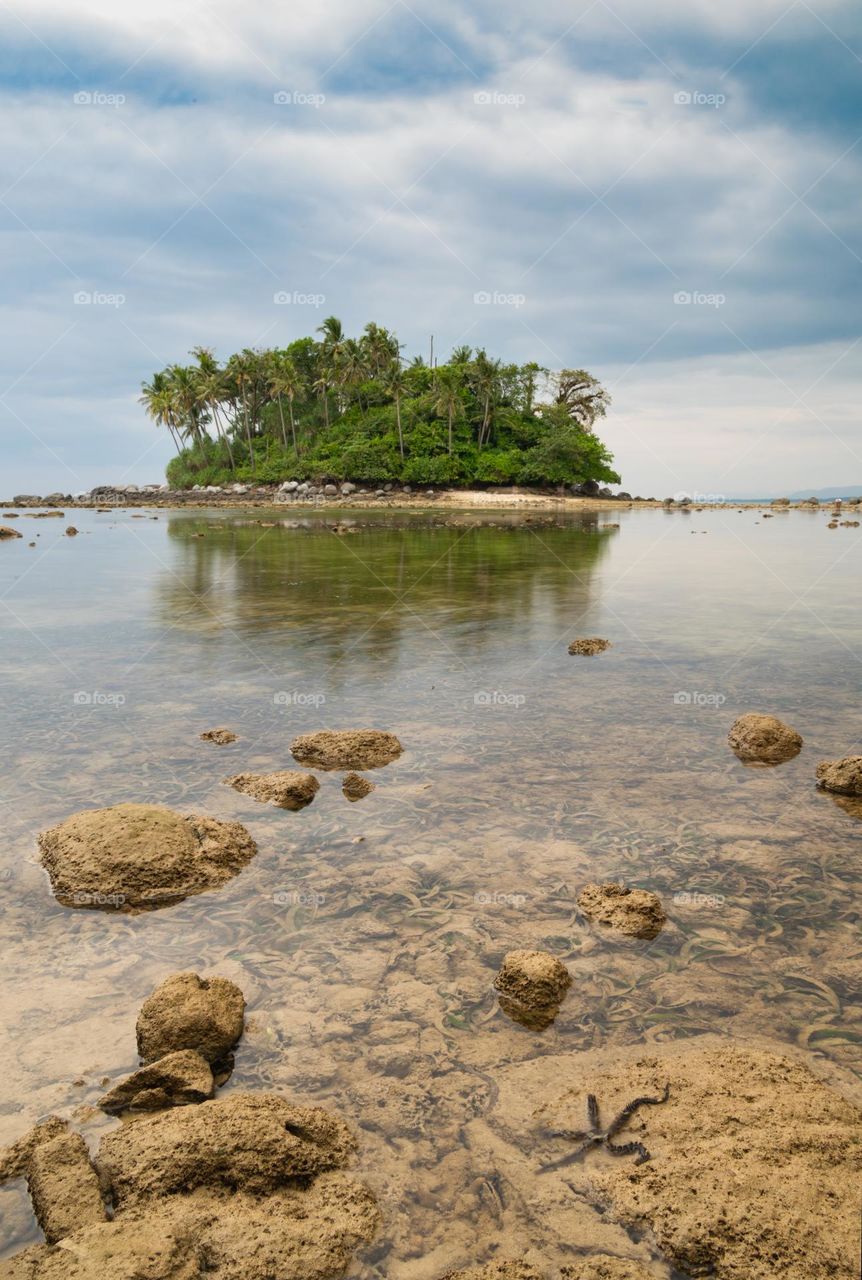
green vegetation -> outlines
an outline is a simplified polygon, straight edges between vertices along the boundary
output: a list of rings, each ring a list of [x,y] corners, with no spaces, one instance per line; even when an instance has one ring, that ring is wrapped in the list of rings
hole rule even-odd
[[[370,322],[359,339],[346,338],[340,320],[330,316],[317,331],[319,337],[299,338],[284,349],[242,350],[221,366],[208,348],[194,348],[192,365],[171,365],[143,385],[141,400],[152,419],[170,432],[178,453],[166,470],[173,487],[293,479],[444,485],[619,483],[610,454],[593,430],[595,420],[604,416],[611,399],[599,382],[584,370],[549,371],[536,363],[505,364],[480,349],[459,346],[444,364],[428,367],[420,356],[405,364],[394,333]]]

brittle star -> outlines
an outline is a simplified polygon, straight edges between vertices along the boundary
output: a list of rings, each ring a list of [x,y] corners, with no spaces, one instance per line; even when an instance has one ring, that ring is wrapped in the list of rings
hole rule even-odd
[[[643,1105],[657,1105],[668,1101],[670,1091],[667,1083],[662,1097],[639,1096],[627,1104],[605,1130],[601,1129],[598,1102],[595,1095],[589,1094],[587,1098],[587,1116],[589,1128],[583,1131],[563,1130],[552,1130],[552,1136],[563,1137],[579,1143],[574,1151],[555,1161],[541,1166],[540,1172],[554,1170],[571,1164],[586,1150],[593,1146],[602,1146],[612,1154],[616,1156],[638,1153],[637,1166],[651,1160],[650,1153],[641,1142],[634,1141],[623,1144],[616,1144],[612,1140],[625,1126],[633,1114]]]

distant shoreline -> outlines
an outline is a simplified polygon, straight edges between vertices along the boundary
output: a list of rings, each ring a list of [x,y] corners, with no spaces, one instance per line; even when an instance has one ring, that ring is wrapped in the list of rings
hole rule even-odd
[[[705,501],[576,495],[525,489],[492,490],[444,489],[405,492],[401,489],[342,492],[338,486],[333,494],[319,490],[307,493],[285,492],[278,485],[248,486],[240,493],[226,489],[174,490],[152,487],[133,489],[101,487],[87,495],[20,495],[0,502],[3,511],[64,508],[112,511],[133,508],[166,509],[246,509],[271,508],[308,511],[352,508],[361,510],[538,511],[565,512],[646,509],[689,511],[746,509],[779,512],[789,510],[825,511],[838,505],[849,511],[859,509],[862,498],[826,501],[765,499],[729,499],[722,501]]]

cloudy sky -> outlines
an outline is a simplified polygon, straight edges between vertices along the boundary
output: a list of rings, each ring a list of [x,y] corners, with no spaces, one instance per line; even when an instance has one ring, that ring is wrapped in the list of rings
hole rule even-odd
[[[0,493],[78,491],[104,481],[159,481],[170,449],[136,403],[141,381],[200,342],[223,355],[243,346],[284,344],[334,313],[354,332],[371,319],[395,328],[408,353],[475,342],[511,359],[588,368],[608,385],[615,401],[604,430],[628,489],[641,494],[771,492],[862,481],[860,294],[862,137],[862,15],[855,0],[612,0],[472,0],[316,0],[304,6],[218,0],[12,0],[0,8],[3,117],[0,210],[5,340],[0,351]]]

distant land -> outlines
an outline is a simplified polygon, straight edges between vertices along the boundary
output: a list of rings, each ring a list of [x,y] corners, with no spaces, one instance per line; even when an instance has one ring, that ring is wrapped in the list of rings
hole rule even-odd
[[[763,502],[770,501],[776,497],[787,497],[794,501],[800,501],[814,497],[821,501],[826,501],[841,498],[862,497],[862,485],[838,485],[819,489],[815,488],[806,489],[790,492],[784,491],[770,494],[746,495],[740,495],[727,499],[727,501]]]

